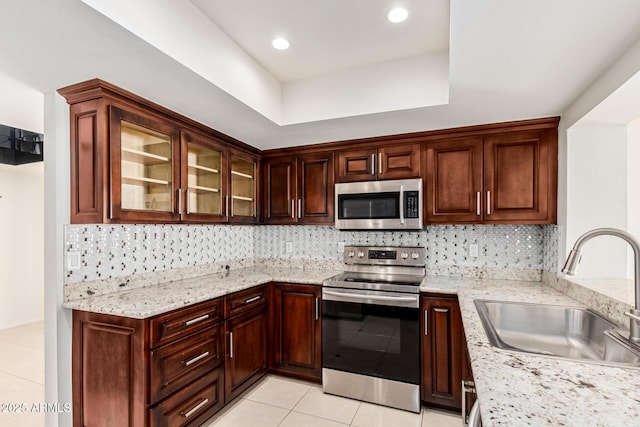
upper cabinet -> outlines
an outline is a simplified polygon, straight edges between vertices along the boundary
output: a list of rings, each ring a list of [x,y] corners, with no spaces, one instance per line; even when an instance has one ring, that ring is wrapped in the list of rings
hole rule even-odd
[[[556,222],[557,172],[557,130],[545,128],[439,140],[425,145],[426,170],[425,197],[426,223],[550,224]]]
[[[420,144],[415,144],[382,146],[378,148],[374,147],[370,148],[338,151],[337,156],[337,165],[336,182],[344,182],[363,181],[381,179],[393,179],[416,178],[420,177]]]
[[[334,220],[334,165],[332,152],[323,152],[290,156],[282,156],[263,159],[263,222],[269,224],[332,224]]]
[[[140,223],[155,222],[170,223],[185,222],[208,223],[257,223],[258,182],[257,177],[259,152],[226,136],[100,80],[93,80],[59,90],[71,106],[71,223]]]

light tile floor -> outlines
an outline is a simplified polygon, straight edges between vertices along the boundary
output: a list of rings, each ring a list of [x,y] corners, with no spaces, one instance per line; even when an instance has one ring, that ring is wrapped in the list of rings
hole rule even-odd
[[[420,414],[413,413],[322,393],[321,385],[276,376],[268,375],[216,415],[206,426],[211,427],[252,427],[256,426],[267,427],[342,427],[346,426],[361,427],[462,427],[462,418],[454,413],[423,408]]]
[[[41,427],[45,425],[44,412],[31,412],[34,404],[38,405],[44,402],[44,327],[43,322],[0,330],[0,427]],[[16,412],[16,408],[25,408],[26,412]]]

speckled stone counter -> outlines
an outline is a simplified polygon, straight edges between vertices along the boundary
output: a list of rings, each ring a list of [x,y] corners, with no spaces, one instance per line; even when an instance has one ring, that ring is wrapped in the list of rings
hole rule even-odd
[[[294,269],[260,267],[258,268],[246,268],[174,281],[169,283],[141,287],[131,290],[67,301],[63,304],[64,308],[136,318],[147,318],[193,304],[222,296],[234,292],[273,281],[282,282],[320,285],[324,279],[340,273],[334,270]]]
[[[611,367],[594,364],[569,361],[540,356],[502,352],[490,346],[474,304],[474,299],[489,299],[576,306],[581,304],[547,285],[537,282],[479,279],[457,279],[426,277],[421,286],[422,292],[458,293],[464,327],[484,426],[625,426],[640,425],[640,369]]]

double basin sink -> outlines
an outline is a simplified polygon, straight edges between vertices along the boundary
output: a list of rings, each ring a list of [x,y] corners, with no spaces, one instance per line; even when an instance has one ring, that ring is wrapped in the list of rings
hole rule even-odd
[[[627,367],[640,367],[640,347],[630,342],[623,334],[616,330],[617,326],[595,312],[583,307],[569,307],[553,305],[484,300],[474,300],[475,304],[486,333],[492,346],[502,350],[548,356],[571,360]]]

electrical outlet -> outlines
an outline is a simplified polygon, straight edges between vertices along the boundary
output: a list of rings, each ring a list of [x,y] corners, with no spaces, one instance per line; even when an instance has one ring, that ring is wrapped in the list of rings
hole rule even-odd
[[[286,253],[292,253],[293,249],[293,245],[292,242],[286,242]]]
[[[478,257],[479,254],[478,253],[479,249],[477,244],[470,244],[469,247],[469,256],[474,258]]]
[[[67,265],[68,271],[72,271],[77,270],[81,268],[81,256],[80,252],[75,251],[71,251],[67,253]]]

